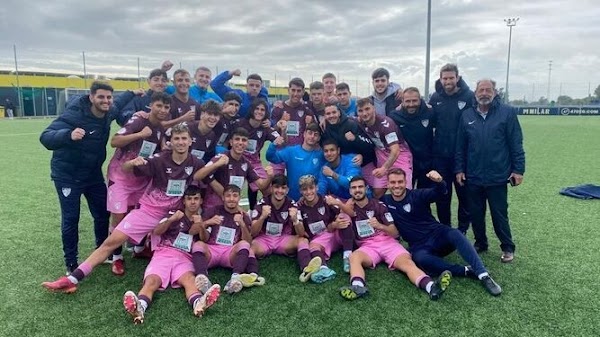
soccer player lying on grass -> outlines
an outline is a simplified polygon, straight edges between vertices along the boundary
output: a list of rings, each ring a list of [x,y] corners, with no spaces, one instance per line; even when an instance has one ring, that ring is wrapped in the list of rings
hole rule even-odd
[[[298,235],[308,237],[309,241],[309,253],[306,249],[298,250],[298,256],[299,260],[307,261],[311,258],[319,257],[322,262],[320,269],[314,273],[310,277],[313,282],[320,283],[333,279],[337,274],[326,265],[326,261],[330,258],[332,253],[343,247],[344,255],[349,256],[352,250],[354,242],[354,237],[352,229],[349,225],[351,220],[348,215],[341,213],[338,207],[330,204],[334,202],[335,198],[329,196],[323,197],[317,193],[316,185],[314,176],[308,175],[300,178],[299,184],[302,195],[302,199],[298,204],[300,218],[304,227],[297,227]],[[347,262],[347,258],[343,261]],[[335,202],[342,202],[338,200]]]
[[[388,174],[388,179],[390,194],[385,195],[382,200],[387,206],[393,217],[395,225],[401,236],[409,245],[409,249],[413,260],[420,268],[433,275],[441,274],[445,269],[451,271],[453,276],[470,277],[480,281],[483,286],[491,295],[496,296],[501,295],[501,287],[491,278],[476,251],[469,241],[459,230],[439,223],[431,214],[430,204],[438,200],[447,193],[446,183],[442,180],[442,176],[436,171],[431,171],[425,176],[436,184],[433,188],[411,190],[406,188],[406,180],[404,170],[394,168]],[[443,258],[455,250],[470,266],[447,263]]]
[[[158,290],[164,290],[171,284],[172,288],[183,287],[189,304],[193,307],[194,315],[201,317],[207,308],[213,305],[220,295],[220,285],[214,285],[199,292],[194,281],[194,268],[191,258],[191,252],[194,233],[200,231],[201,219],[198,213],[202,201],[199,188],[192,185],[186,189],[183,199],[184,209],[171,210],[166,217],[162,219],[152,232],[153,236],[159,237],[159,243],[146,269],[142,288],[137,295],[133,291],[128,291],[124,294],[123,303],[125,309],[133,318],[134,324],[140,324],[144,322],[144,314],[151,303],[154,293]]]
[[[123,219],[130,209],[134,209],[150,181],[148,176],[137,176],[130,172],[123,172],[122,164],[139,156],[147,158],[159,152],[161,148],[161,144],[164,133],[161,122],[168,118],[171,101],[171,97],[167,94],[162,92],[154,92],[151,98],[149,118],[132,117],[126,125],[113,136],[110,143],[112,147],[117,148],[108,166],[108,187],[107,210],[111,212],[111,232]],[[116,275],[122,276],[125,272],[121,247],[118,247],[113,254],[112,263],[112,272]]]
[[[350,183],[350,190],[352,197],[342,209],[347,214],[355,214],[352,218],[352,224],[358,248],[350,256],[350,286],[346,286],[340,289],[340,293],[344,298],[352,300],[367,294],[368,290],[366,286],[364,267],[374,268],[378,263],[385,261],[389,269],[398,269],[406,274],[410,280],[418,287],[426,291],[429,295],[430,299],[435,300],[439,299],[451,282],[451,273],[444,270],[436,281],[419,269],[412,260],[411,256],[397,240],[398,231],[394,225],[392,217],[384,204],[375,199],[367,199],[366,194],[366,183],[363,177],[354,177]]]
[[[184,124],[179,124],[172,128],[172,136],[171,140],[172,150],[159,153],[147,159],[139,157],[124,163],[122,169],[127,172],[133,171],[136,176],[146,176],[151,178],[150,185],[140,200],[140,208],[132,211],[123,219],[102,245],[98,248],[68,277],[62,277],[53,282],[45,282],[41,285],[51,291],[69,293],[75,292],[80,281],[92,272],[93,268],[102,263],[116,249],[128,240],[138,243],[149,233],[150,233],[169,210],[181,207],[181,199],[187,186],[194,180],[201,180],[211,173],[217,165],[205,166],[203,162],[190,154],[189,149],[191,142],[188,126]],[[229,158],[225,156],[220,159],[226,162]]]
[[[290,256],[298,253],[298,263],[302,272],[299,278],[301,282],[306,282],[314,272],[318,271],[322,263],[321,257],[310,258],[308,238],[293,234],[303,229],[303,224],[298,218],[298,209],[295,202],[287,196],[289,190],[287,177],[283,175],[276,175],[273,179],[271,185],[271,194],[260,201],[252,212],[252,231],[253,239],[251,248],[256,257],[263,258],[273,253]],[[250,257],[247,272],[258,274],[258,265],[255,257]]]
[[[257,280],[257,276],[246,274],[242,275],[247,266],[252,236],[250,231],[251,221],[249,217],[239,206],[240,198],[240,188],[236,185],[231,184],[226,186],[223,195],[224,205],[205,209],[202,215],[203,220],[199,232],[200,240],[194,244],[192,258],[196,274],[196,286],[201,290],[210,289],[212,285],[208,277],[208,268],[223,267],[232,269],[233,274],[223,290],[231,294],[239,292],[243,287],[242,279],[252,282]]]

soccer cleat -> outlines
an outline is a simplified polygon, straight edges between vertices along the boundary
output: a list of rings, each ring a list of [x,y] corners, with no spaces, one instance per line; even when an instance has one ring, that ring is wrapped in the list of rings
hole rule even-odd
[[[70,276],[78,267],[78,263],[71,263],[66,265],[66,276]]]
[[[442,295],[446,290],[450,284],[452,277],[452,273],[447,270],[441,273],[441,274],[434,283],[430,289],[429,296],[431,300],[436,300],[440,299]]]
[[[255,273],[251,273],[247,274],[240,274],[238,275],[238,279],[242,282],[243,286],[244,287],[261,286],[265,284],[265,278],[259,276]]]
[[[207,309],[213,305],[219,299],[221,289],[219,284],[213,284],[202,296],[202,297],[195,302],[193,310],[195,316],[202,317]]]
[[[311,275],[310,278],[313,282],[318,283],[323,283],[330,280],[334,279],[336,275],[335,271],[326,266],[322,266],[319,270]]]
[[[345,273],[350,273],[350,266],[349,257],[345,258],[343,258],[343,269]]]
[[[500,286],[488,275],[488,276],[483,277],[480,281],[483,286],[488,292],[489,293],[494,296],[498,296],[501,294],[502,290]]]
[[[153,252],[149,246],[144,246],[144,249],[140,252],[135,252],[135,248],[132,254],[133,259],[134,258],[143,259],[151,259],[153,255]]]
[[[368,293],[368,289],[364,286],[354,285],[349,285],[351,286],[346,286],[341,288],[340,291],[340,295],[346,299],[349,300],[353,300],[364,296]]]
[[[202,274],[198,274],[195,278],[195,284],[198,290],[203,294],[204,294],[211,288],[212,284],[212,283],[206,275]]]
[[[509,263],[513,261],[514,259],[514,254],[513,252],[503,251],[502,255],[501,256],[501,262],[504,263]]]
[[[223,290],[229,294],[232,294],[237,293],[241,291],[243,287],[242,283],[237,276],[232,276],[232,277],[226,284]]]
[[[318,271],[322,264],[322,261],[320,257],[317,256],[312,258],[308,264],[303,270],[300,276],[299,275],[299,280],[302,282],[307,282],[312,274]]]
[[[123,305],[125,310],[133,319],[133,323],[137,325],[138,324],[142,324],[144,321],[144,311],[142,307],[138,298],[135,293],[131,291],[127,291],[123,297]]]
[[[117,276],[121,276],[125,274],[124,262],[123,259],[117,259],[113,261],[112,264],[111,270],[113,274]]]
[[[77,284],[74,283],[69,280],[68,277],[64,276],[62,277],[61,277],[57,280],[53,282],[43,282],[42,285],[43,287],[52,292],[68,293],[74,293],[77,289]]]

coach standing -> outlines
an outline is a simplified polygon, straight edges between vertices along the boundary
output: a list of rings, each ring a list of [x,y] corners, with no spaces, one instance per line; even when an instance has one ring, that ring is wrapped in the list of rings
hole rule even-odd
[[[500,241],[502,252],[501,261],[506,263],[512,261],[514,257],[515,246],[513,242],[508,218],[507,183],[516,186],[522,183],[525,169],[525,155],[522,144],[523,140],[522,132],[515,109],[500,102],[500,98],[496,94],[496,82],[490,79],[478,80],[475,92],[476,106],[464,111],[459,126],[457,140],[455,173],[457,182],[461,185],[466,184],[469,208],[471,216],[476,248],[479,252],[487,251],[488,247],[485,225],[486,201],[489,205],[495,233]]]
[[[106,209],[107,189],[102,171],[102,166],[106,158],[106,146],[110,133],[111,121],[116,118],[120,125],[125,123],[130,116],[119,115],[119,110],[135,96],[129,91],[121,95],[113,105],[113,89],[110,85],[96,81],[91,86],[89,96],[81,96],[68,105],[66,110],[43,131],[39,141],[49,150],[53,151],[51,162],[51,177],[54,182],[58,195],[61,209],[61,229],[65,262],[68,274],[78,267],[78,227],[80,212],[80,200],[82,193],[87,200],[90,212],[94,220],[94,229],[97,247],[101,245],[108,235],[109,214]]]

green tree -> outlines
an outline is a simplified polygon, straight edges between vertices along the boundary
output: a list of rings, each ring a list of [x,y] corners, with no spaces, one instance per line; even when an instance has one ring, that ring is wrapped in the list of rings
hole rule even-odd
[[[562,95],[557,98],[557,104],[562,105],[566,105],[573,104],[574,99],[567,95]]]
[[[594,92],[594,94],[599,100],[600,98],[600,85],[598,85]]]

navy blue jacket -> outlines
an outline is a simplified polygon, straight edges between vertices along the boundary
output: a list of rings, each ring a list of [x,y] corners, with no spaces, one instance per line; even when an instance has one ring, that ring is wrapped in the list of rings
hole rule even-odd
[[[228,71],[224,71],[216,77],[211,81],[210,85],[214,92],[222,99],[223,99],[228,92],[232,91],[238,94],[242,98],[242,102],[240,106],[239,115],[241,117],[245,117],[249,115],[249,109],[251,105],[255,98],[251,96],[246,92],[240,89],[235,89],[228,86],[226,84],[227,81],[231,80],[232,76],[230,75]],[[268,106],[269,104],[269,96],[267,88],[263,84],[257,97],[266,101]],[[270,111],[270,105],[267,110]]]
[[[394,220],[394,223],[398,230],[402,239],[406,241],[411,246],[417,245],[425,242],[438,229],[446,226],[439,223],[433,216],[431,212],[430,204],[434,202],[447,193],[447,184],[443,181],[434,185],[434,188],[407,190],[404,199],[400,201],[395,201],[391,195],[387,194],[383,196],[382,201],[386,205]]]
[[[432,169],[433,162],[432,157],[433,136],[436,120],[433,109],[428,108],[424,100],[421,100],[420,106],[417,112],[410,114],[403,108],[394,111],[389,115],[396,123],[404,138],[408,144],[413,157],[413,169],[416,171],[427,172]]]
[[[127,120],[137,112],[140,111],[150,112],[151,97],[154,92],[152,90],[148,90],[144,96],[136,96],[125,105],[121,110],[120,114],[124,116],[128,116]],[[122,122],[118,124],[123,125]]]
[[[457,82],[458,91],[451,95],[446,94],[439,79],[435,83],[436,90],[432,95],[429,102],[435,113],[437,122],[433,145],[433,157],[454,160],[457,133],[460,117],[467,108],[471,107],[474,99],[474,94],[469,88],[465,81],[461,79]]]
[[[41,134],[40,141],[47,149],[53,151],[51,162],[51,178],[56,181],[77,186],[84,186],[103,182],[102,166],[106,158],[106,145],[111,132],[110,128],[112,120],[117,119],[121,125],[125,117],[119,114],[120,109],[135,96],[132,92],[128,91],[116,98],[114,104],[106,115],[100,119],[91,113],[91,103],[87,95],[75,99],[58,118],[53,121]],[[76,128],[81,128],[86,131],[85,135],[80,141],[72,141],[71,132]]]
[[[525,170],[525,154],[523,148],[523,136],[515,108],[501,103],[499,96],[495,96],[485,119],[478,113],[476,107],[471,107],[463,113],[460,121],[457,139],[454,173],[465,173],[468,184],[484,186],[506,184],[511,173],[523,174]]]

